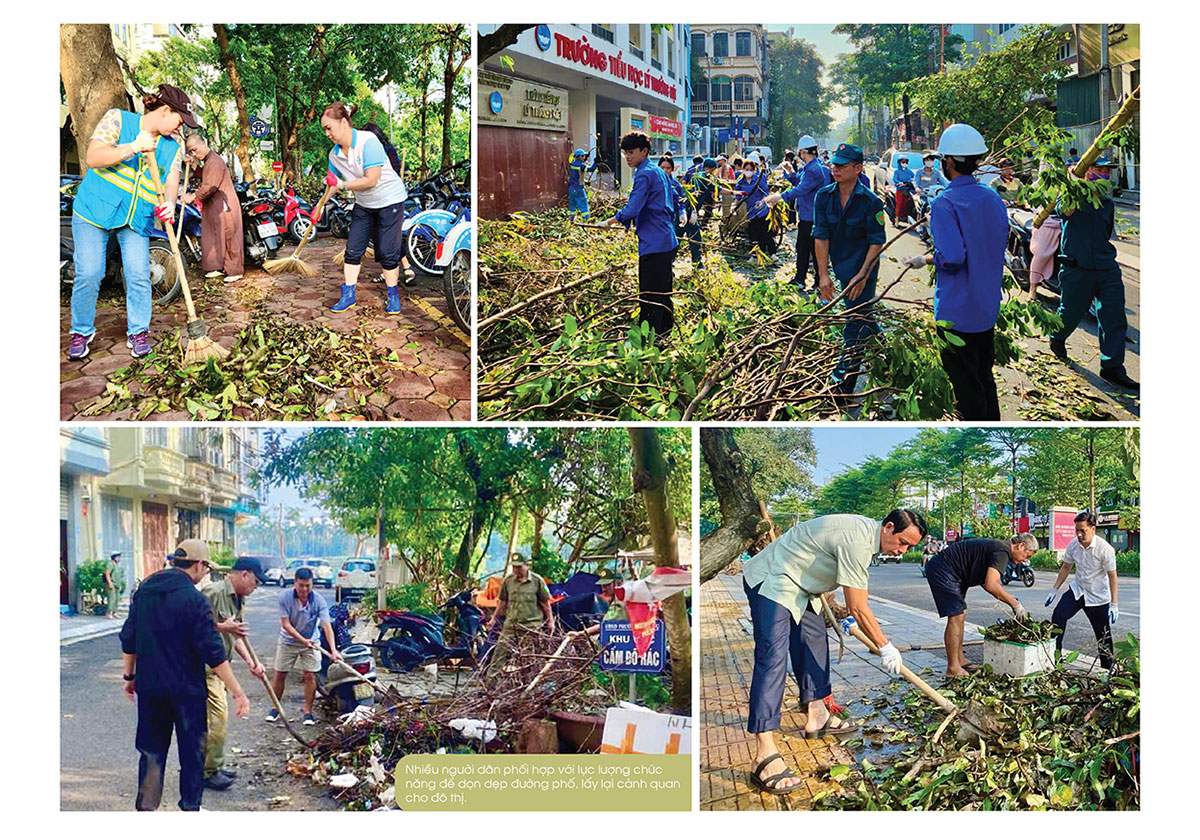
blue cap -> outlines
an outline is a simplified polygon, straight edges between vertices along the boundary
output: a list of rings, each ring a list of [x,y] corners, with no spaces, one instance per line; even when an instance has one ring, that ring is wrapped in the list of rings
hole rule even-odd
[[[705,157],[702,164],[703,168],[716,168],[718,165],[715,159],[709,157]]]
[[[862,149],[854,144],[843,143],[838,145],[830,159],[833,164],[863,163],[864,157]]]
[[[573,157],[584,156],[588,153],[581,149],[576,149],[573,153]]]

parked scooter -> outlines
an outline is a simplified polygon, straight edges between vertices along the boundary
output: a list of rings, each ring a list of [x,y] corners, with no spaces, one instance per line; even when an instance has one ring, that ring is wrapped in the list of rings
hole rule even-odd
[[[463,206],[457,210],[457,219],[448,232],[436,245],[435,267],[442,270],[443,289],[450,315],[457,325],[469,335],[471,330],[470,323],[472,248],[472,222],[469,207]]]
[[[372,647],[380,651],[380,659],[385,668],[396,671],[410,671],[417,667],[450,659],[475,663],[477,659],[479,637],[482,624],[482,611],[472,602],[470,590],[458,594],[444,604],[442,610],[454,610],[457,615],[457,637],[453,645],[447,645],[445,621],[442,616],[385,610],[378,613],[379,634]]]
[[[181,289],[173,254],[167,242],[165,233],[157,229],[151,232],[149,250],[151,297],[153,306],[166,306],[178,296]],[[60,282],[64,285],[74,284],[75,274],[72,217],[68,214],[60,217]],[[109,234],[106,255],[106,274],[101,282],[118,281],[124,286],[125,281],[119,245],[115,231]]]
[[[178,234],[178,241],[182,255],[190,263],[197,265],[201,263],[203,255],[201,237],[202,210],[195,203],[185,204],[181,201],[177,202],[175,223]],[[182,214],[182,227],[180,227],[180,214]]]
[[[260,264],[276,257],[281,244],[279,231],[272,214],[272,206],[268,198],[262,195],[249,195],[250,184],[238,183],[234,187],[241,205],[243,218],[244,254],[247,259]]]
[[[312,240],[316,235],[320,225],[314,227],[311,216],[312,208],[300,199],[292,186],[288,184],[283,195],[283,226],[292,240],[298,243],[304,239]]]
[[[1008,208],[1009,231],[1006,255],[1006,264],[1023,292],[1030,288],[1030,268],[1033,258],[1031,243],[1035,234],[1033,223],[1036,214],[1025,208],[1015,206]],[[1039,285],[1057,294],[1061,294],[1058,278],[1057,263],[1057,248],[1056,244],[1052,251],[1050,274]]]

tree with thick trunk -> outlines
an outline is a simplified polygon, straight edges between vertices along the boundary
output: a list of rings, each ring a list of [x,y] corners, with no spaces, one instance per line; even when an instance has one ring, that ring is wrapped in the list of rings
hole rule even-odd
[[[131,105],[108,24],[63,24],[60,28],[60,72],[70,114],[81,174],[87,172],[86,155],[91,136],[104,113],[113,108],[129,109]]]
[[[454,88],[456,81],[470,55],[470,38],[465,25],[457,24],[447,29],[445,33],[445,60],[443,72],[444,94],[443,100],[441,168],[445,169],[453,163],[451,156],[451,141],[455,101]]]
[[[236,152],[243,169],[243,180],[250,182],[256,179],[250,156],[251,137],[248,112],[244,87],[229,42],[226,24],[214,24],[214,28],[221,61],[225,68],[234,95],[238,117],[239,137]]]
[[[641,493],[649,522],[651,539],[658,567],[680,568],[676,525],[667,492],[668,467],[657,430],[652,427],[629,428],[633,455],[633,490]],[[663,600],[662,610],[672,664],[671,706],[678,712],[691,712],[691,629],[682,592]]]
[[[721,525],[701,540],[700,565],[700,581],[704,583],[719,573],[772,527],[765,518],[745,467],[743,456],[734,439],[734,430],[730,428],[704,428],[700,435],[702,453],[711,475],[714,491],[718,499],[721,513]]]

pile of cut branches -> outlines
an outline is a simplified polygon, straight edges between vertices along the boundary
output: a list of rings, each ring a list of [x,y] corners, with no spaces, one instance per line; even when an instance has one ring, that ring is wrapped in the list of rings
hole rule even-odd
[[[574,225],[564,211],[517,215],[506,221],[480,221],[479,324],[480,363],[479,410],[489,420],[617,419],[622,420],[736,420],[837,418],[854,409],[860,418],[943,419],[953,412],[952,389],[940,361],[940,350],[957,337],[940,333],[927,303],[911,304],[888,295],[909,270],[879,283],[870,316],[881,329],[859,349],[865,369],[853,406],[829,382],[842,357],[842,330],[847,322],[863,316],[868,305],[849,311],[842,305],[847,289],[829,302],[805,296],[787,282],[746,282],[732,271],[726,257],[710,245],[713,235],[706,232],[704,264],[685,274],[683,256],[676,259],[673,332],[651,340],[648,327],[633,323],[638,308],[636,241],[633,234]],[[1012,285],[997,326],[997,363],[1003,365],[1018,357],[1018,337],[1054,328],[1058,318],[1018,296]]]
[[[1061,634],[1061,629],[1049,621],[1038,621],[1030,619],[1023,621],[1014,618],[998,621],[985,627],[982,632],[984,637],[991,640],[1031,645],[1049,641]]]
[[[912,690],[889,718],[912,733],[911,744],[879,766],[864,758],[858,767],[842,764],[828,768],[829,778],[838,782],[842,790],[814,796],[814,807],[820,810],[1137,810],[1140,806],[1140,657],[1138,640],[1131,634],[1116,645],[1118,667],[1110,677],[1098,678],[1061,668],[1021,679],[994,675],[989,667],[971,676],[957,679],[944,694],[961,707],[973,701],[984,705],[1003,728],[998,742],[956,743],[942,711],[918,691]],[[844,742],[847,748],[861,747],[863,740]],[[863,734],[869,741],[874,735],[869,728]]]

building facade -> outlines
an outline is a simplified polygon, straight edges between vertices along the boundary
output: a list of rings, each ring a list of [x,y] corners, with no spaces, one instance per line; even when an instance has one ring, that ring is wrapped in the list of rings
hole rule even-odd
[[[709,154],[725,153],[731,155],[748,146],[766,145],[766,127],[769,97],[769,47],[765,27],[760,24],[707,24],[691,26],[691,50],[698,57],[704,80],[697,81],[692,92],[691,107],[692,121],[701,140],[700,150]]]
[[[688,104],[689,41],[687,24],[540,24],[522,32],[514,44],[486,60],[479,74],[476,108],[478,132],[478,198],[481,215],[489,219],[522,210],[542,210],[566,204],[569,160],[574,149],[582,149],[602,164],[600,186],[611,188],[630,185],[632,177],[618,150],[621,135],[638,130],[650,136],[654,153],[682,152]],[[495,31],[497,25],[479,25],[481,36]]]
[[[255,428],[228,428],[132,426],[72,427],[60,430],[60,602],[78,607],[79,594],[73,583],[78,565],[120,552],[128,593],[134,583],[165,567],[167,555],[184,539],[195,538],[236,551],[236,528],[239,518],[257,511],[258,495],[252,484],[261,448],[261,431]]]

